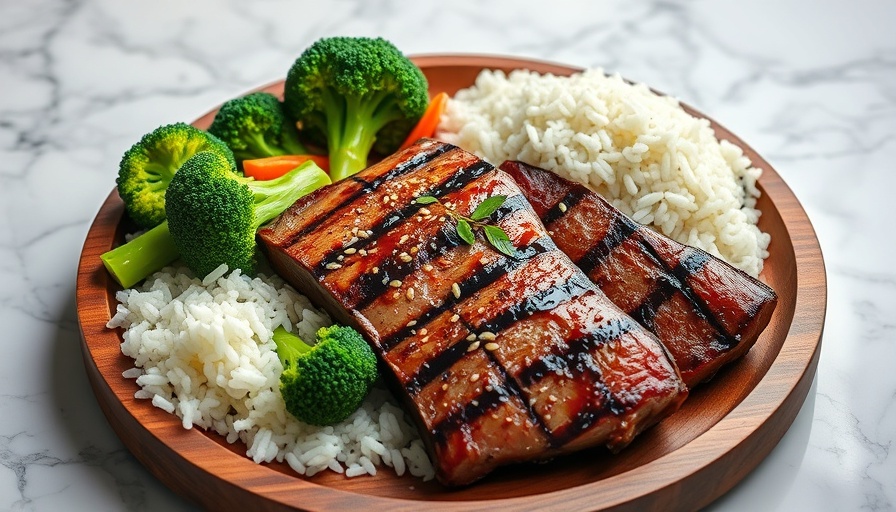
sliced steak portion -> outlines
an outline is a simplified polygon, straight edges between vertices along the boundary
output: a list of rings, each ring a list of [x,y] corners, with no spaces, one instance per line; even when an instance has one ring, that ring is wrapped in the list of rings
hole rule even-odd
[[[502,464],[553,457],[561,453],[597,445],[620,450],[640,432],[678,408],[688,392],[658,339],[615,306],[556,246],[513,180],[505,173],[453,146],[427,139],[355,175],[300,200],[258,233],[261,244],[278,273],[326,308],[338,321],[359,327],[383,362],[387,375],[419,425],[442,483],[457,486],[475,481]],[[467,216],[485,199],[497,194],[508,198],[488,220],[505,230],[516,249],[512,257],[495,250],[477,230],[476,243],[466,244],[459,236],[451,211]],[[440,202],[421,206],[414,199],[428,194]]]
[[[769,322],[777,301],[775,292],[762,282],[699,249],[683,245],[634,222],[590,189],[560,177],[551,172],[519,162],[505,162],[500,167],[514,178],[557,244],[600,288],[617,305],[659,338],[670,352],[686,384],[691,387],[713,376],[721,367],[746,353]]]

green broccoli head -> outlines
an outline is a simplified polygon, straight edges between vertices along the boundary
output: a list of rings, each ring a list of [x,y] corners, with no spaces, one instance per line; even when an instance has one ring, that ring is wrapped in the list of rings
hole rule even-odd
[[[165,200],[165,192],[173,176],[183,163],[198,152],[209,151],[217,154],[226,159],[232,170],[236,168],[233,154],[226,144],[213,135],[184,123],[177,123],[162,126],[145,135],[123,154],[116,183],[128,215],[141,227],[150,228],[159,224],[166,219]]]
[[[295,125],[288,120],[281,103],[273,94],[257,92],[245,96],[229,100],[221,106],[208,131],[222,140],[229,146],[238,161],[290,154],[307,154],[306,148],[300,143]]]
[[[330,425],[344,420],[359,408],[377,377],[377,360],[372,350],[360,334],[350,327],[336,325],[319,329],[317,333],[317,343],[311,348],[299,338],[281,327],[275,330],[273,338],[277,346],[277,353],[284,367],[280,380],[280,389],[288,412],[303,422],[315,425]]]
[[[395,151],[425,111],[428,104],[428,84],[421,70],[392,44],[381,38],[334,37],[319,39],[298,58],[288,72],[285,84],[284,101],[288,114],[302,123],[303,130],[327,145],[330,158],[330,172],[334,181],[353,174],[366,167],[368,156],[372,149],[384,154]]]
[[[309,161],[277,179],[258,181],[240,175],[232,171],[229,161],[216,153],[201,151],[185,162],[171,180],[166,195],[170,235],[184,262],[199,276],[206,276],[222,264],[226,264],[230,270],[241,269],[248,274],[255,274],[255,232],[258,227],[274,218],[304,195],[331,182],[325,172]]]

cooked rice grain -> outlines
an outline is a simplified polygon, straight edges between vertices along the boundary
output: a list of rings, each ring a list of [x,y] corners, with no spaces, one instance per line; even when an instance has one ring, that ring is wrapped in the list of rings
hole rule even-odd
[[[482,71],[473,87],[458,91],[448,105],[437,136],[470,151],[496,165],[506,160],[518,160],[550,170],[564,177],[588,185],[629,216],[678,241],[704,249],[756,277],[761,271],[771,237],[756,227],[760,213],[754,208],[759,194],[755,184],[762,171],[753,167],[738,146],[717,139],[707,120],[688,115],[674,98],[656,95],[642,84],[631,85],[617,75],[607,76],[599,69],[591,69],[566,78],[520,70],[507,75],[499,71]]]
[[[222,266],[203,280],[192,278],[187,268],[167,268],[151,277],[140,288],[119,291],[117,311],[107,326],[123,328],[122,353],[134,359],[136,367],[123,372],[124,378],[133,378],[141,388],[133,395],[179,417],[187,430],[194,425],[223,435],[230,444],[241,440],[247,447],[246,455],[257,463],[284,461],[297,473],[310,476],[325,470],[356,476],[376,473],[378,464],[393,467],[398,476],[407,471],[428,481],[435,475],[418,434],[390,393],[381,387],[375,387],[359,409],[339,425],[320,427],[306,425],[287,414],[279,388],[279,377],[282,370],[271,335],[276,326],[293,327],[303,340],[313,340],[318,329],[331,323],[328,317],[276,276],[251,278]]]

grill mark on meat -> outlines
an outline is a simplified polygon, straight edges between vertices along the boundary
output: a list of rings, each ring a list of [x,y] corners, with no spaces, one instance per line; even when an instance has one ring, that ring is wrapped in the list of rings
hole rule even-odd
[[[592,283],[583,274],[574,274],[570,279],[547,290],[529,297],[524,301],[513,305],[495,317],[485,322],[474,330],[500,332],[519,320],[535,312],[551,310],[560,304],[584,293],[592,288]]]
[[[360,310],[366,308],[389,289],[389,282],[393,280],[402,280],[438,254],[462,244],[453,225],[445,224],[440,228],[435,237],[421,246],[421,250],[411,263],[398,262],[391,254],[391,250],[381,246],[378,255],[380,262],[380,271],[377,275],[365,274],[361,277],[362,282],[358,288],[360,295],[357,303],[351,306]],[[350,246],[358,250],[368,250],[380,241],[385,234],[412,218],[424,205],[412,203],[396,210],[381,223],[371,228],[371,235]],[[483,161],[461,169],[447,180],[429,191],[428,195],[439,197],[458,191],[475,179],[489,171],[492,167]],[[328,274],[340,270],[327,267],[336,262],[344,247],[330,251],[315,267],[315,275],[321,280]]]
[[[599,267],[610,254],[621,244],[635,233],[639,226],[626,216],[619,215],[614,218],[611,226],[606,236],[602,238],[599,242],[595,244],[575,263],[582,269],[585,274],[591,275],[594,270]],[[563,213],[554,220],[558,220],[566,213]]]
[[[544,224],[546,225],[550,224],[559,219],[571,208],[577,205],[583,198],[587,196],[587,191],[580,188],[572,188],[560,202],[555,205],[541,217]],[[559,205],[561,204],[565,205],[562,207]]]
[[[689,283],[688,276],[700,270],[709,260],[709,256],[698,251],[689,251],[686,257],[681,259],[677,265],[670,267],[663,258],[658,255],[653,247],[642,239],[638,239],[639,245],[667,274],[658,279],[656,287],[645,300],[642,304],[629,313],[635,320],[640,322],[652,332],[656,333],[654,319],[660,306],[672,297],[676,291],[682,293],[688,301],[696,307],[695,313],[706,321],[713,329],[716,335],[713,339],[713,343],[718,343],[721,350],[728,350],[740,343],[740,336],[732,336],[728,334],[717,317],[708,306],[704,300],[695,293]]]
[[[517,398],[522,406],[523,411],[527,414],[532,423],[538,427],[550,446],[554,448],[561,446],[566,443],[561,443],[546,425],[540,415],[536,412],[523,392],[514,380],[507,375],[506,370],[492,354],[486,353],[492,367],[500,377],[503,385],[486,389],[481,393],[467,402],[463,408],[450,414],[433,427],[435,441],[439,443],[445,443],[453,432],[459,430],[463,425],[475,423],[481,417],[509,401],[511,397]]]
[[[494,261],[482,267],[459,284],[461,299],[456,299],[452,293],[444,297],[440,305],[431,307],[420,315],[413,326],[406,326],[389,336],[381,338],[380,344],[385,351],[390,351],[410,335],[412,331],[425,327],[436,317],[455,306],[462,299],[469,296],[490,285],[496,280],[505,274],[513,271],[536,253],[547,252],[556,249],[551,239],[546,237],[538,239],[528,246],[517,249],[517,258],[511,258],[503,255]]]
[[[438,144],[434,149],[414,155],[411,158],[396,165],[390,170],[369,181],[363,178],[363,173],[354,176],[357,180],[367,184],[365,193],[373,191],[380,187],[382,184],[408,173],[415,171],[444,154],[457,148],[448,145]]]
[[[376,179],[368,181],[357,175],[352,176],[347,179],[362,186],[362,187],[347,197],[339,204],[332,209],[317,217],[314,222],[308,222],[306,227],[291,234],[289,238],[279,245],[286,247],[293,245],[299,239],[317,228],[319,224],[339,211],[347,207],[361,196],[374,192],[384,183],[391,179],[416,171],[443,155],[458,148],[449,145],[439,144],[434,147],[418,153],[406,160],[400,162],[388,171]]]
[[[592,288],[590,283],[579,274],[574,274],[571,278],[557,285],[526,297],[521,301],[514,303],[493,319],[476,326],[465,323],[471,332],[484,331],[500,332],[508,325],[520,319],[520,313],[527,311],[539,311],[550,305],[555,306]],[[468,348],[474,341],[461,340],[437,355],[419,369],[406,385],[408,392],[414,394],[452,366],[465,354]],[[461,298],[468,297],[477,291],[489,285],[499,278],[520,268],[521,264],[510,264],[509,260],[504,266],[494,265],[494,274],[476,273],[462,287]],[[447,307],[454,305],[461,300],[454,300]],[[477,276],[486,276],[480,282]],[[524,264],[530,260],[521,260]]]
[[[424,206],[412,201],[398,209],[394,210],[384,221],[370,229],[371,233],[367,238],[360,239],[355,243],[349,246],[358,250],[363,249],[368,249],[388,232],[414,216]],[[429,195],[440,197],[459,190],[480,176],[489,171],[492,167],[484,162],[477,162],[476,164],[460,169],[445,181],[437,185],[422,195]],[[328,252],[317,265],[316,272],[318,276],[323,276],[332,271],[326,266],[335,263],[342,250],[347,247],[343,247]],[[330,215],[336,214],[340,210],[353,204],[349,201],[332,211]],[[458,239],[451,246],[458,245]],[[366,303],[358,308],[363,308]],[[306,229],[313,229],[313,226]]]

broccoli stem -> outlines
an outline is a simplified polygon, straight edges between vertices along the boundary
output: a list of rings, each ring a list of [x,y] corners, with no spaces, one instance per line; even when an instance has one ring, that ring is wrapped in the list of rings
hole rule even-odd
[[[295,334],[288,331],[283,327],[279,326],[273,331],[272,338],[277,347],[276,352],[284,367],[292,365],[297,358],[310,351],[313,348]]]
[[[125,288],[130,288],[152,273],[157,271],[176,260],[180,254],[170,235],[167,220],[128,242],[101,255],[104,265],[118,283]]]
[[[367,158],[376,139],[376,134],[388,123],[400,117],[400,113],[395,104],[393,97],[383,91],[368,96],[349,97],[345,99],[344,111],[340,115],[328,109],[327,115],[330,164],[330,176],[334,182],[354,174],[367,167]],[[340,101],[329,98],[329,102]]]
[[[255,197],[255,203],[254,212],[256,229],[279,215],[301,197],[331,182],[329,176],[312,161],[308,161],[279,178],[268,180],[256,180],[248,181],[247,185]]]

